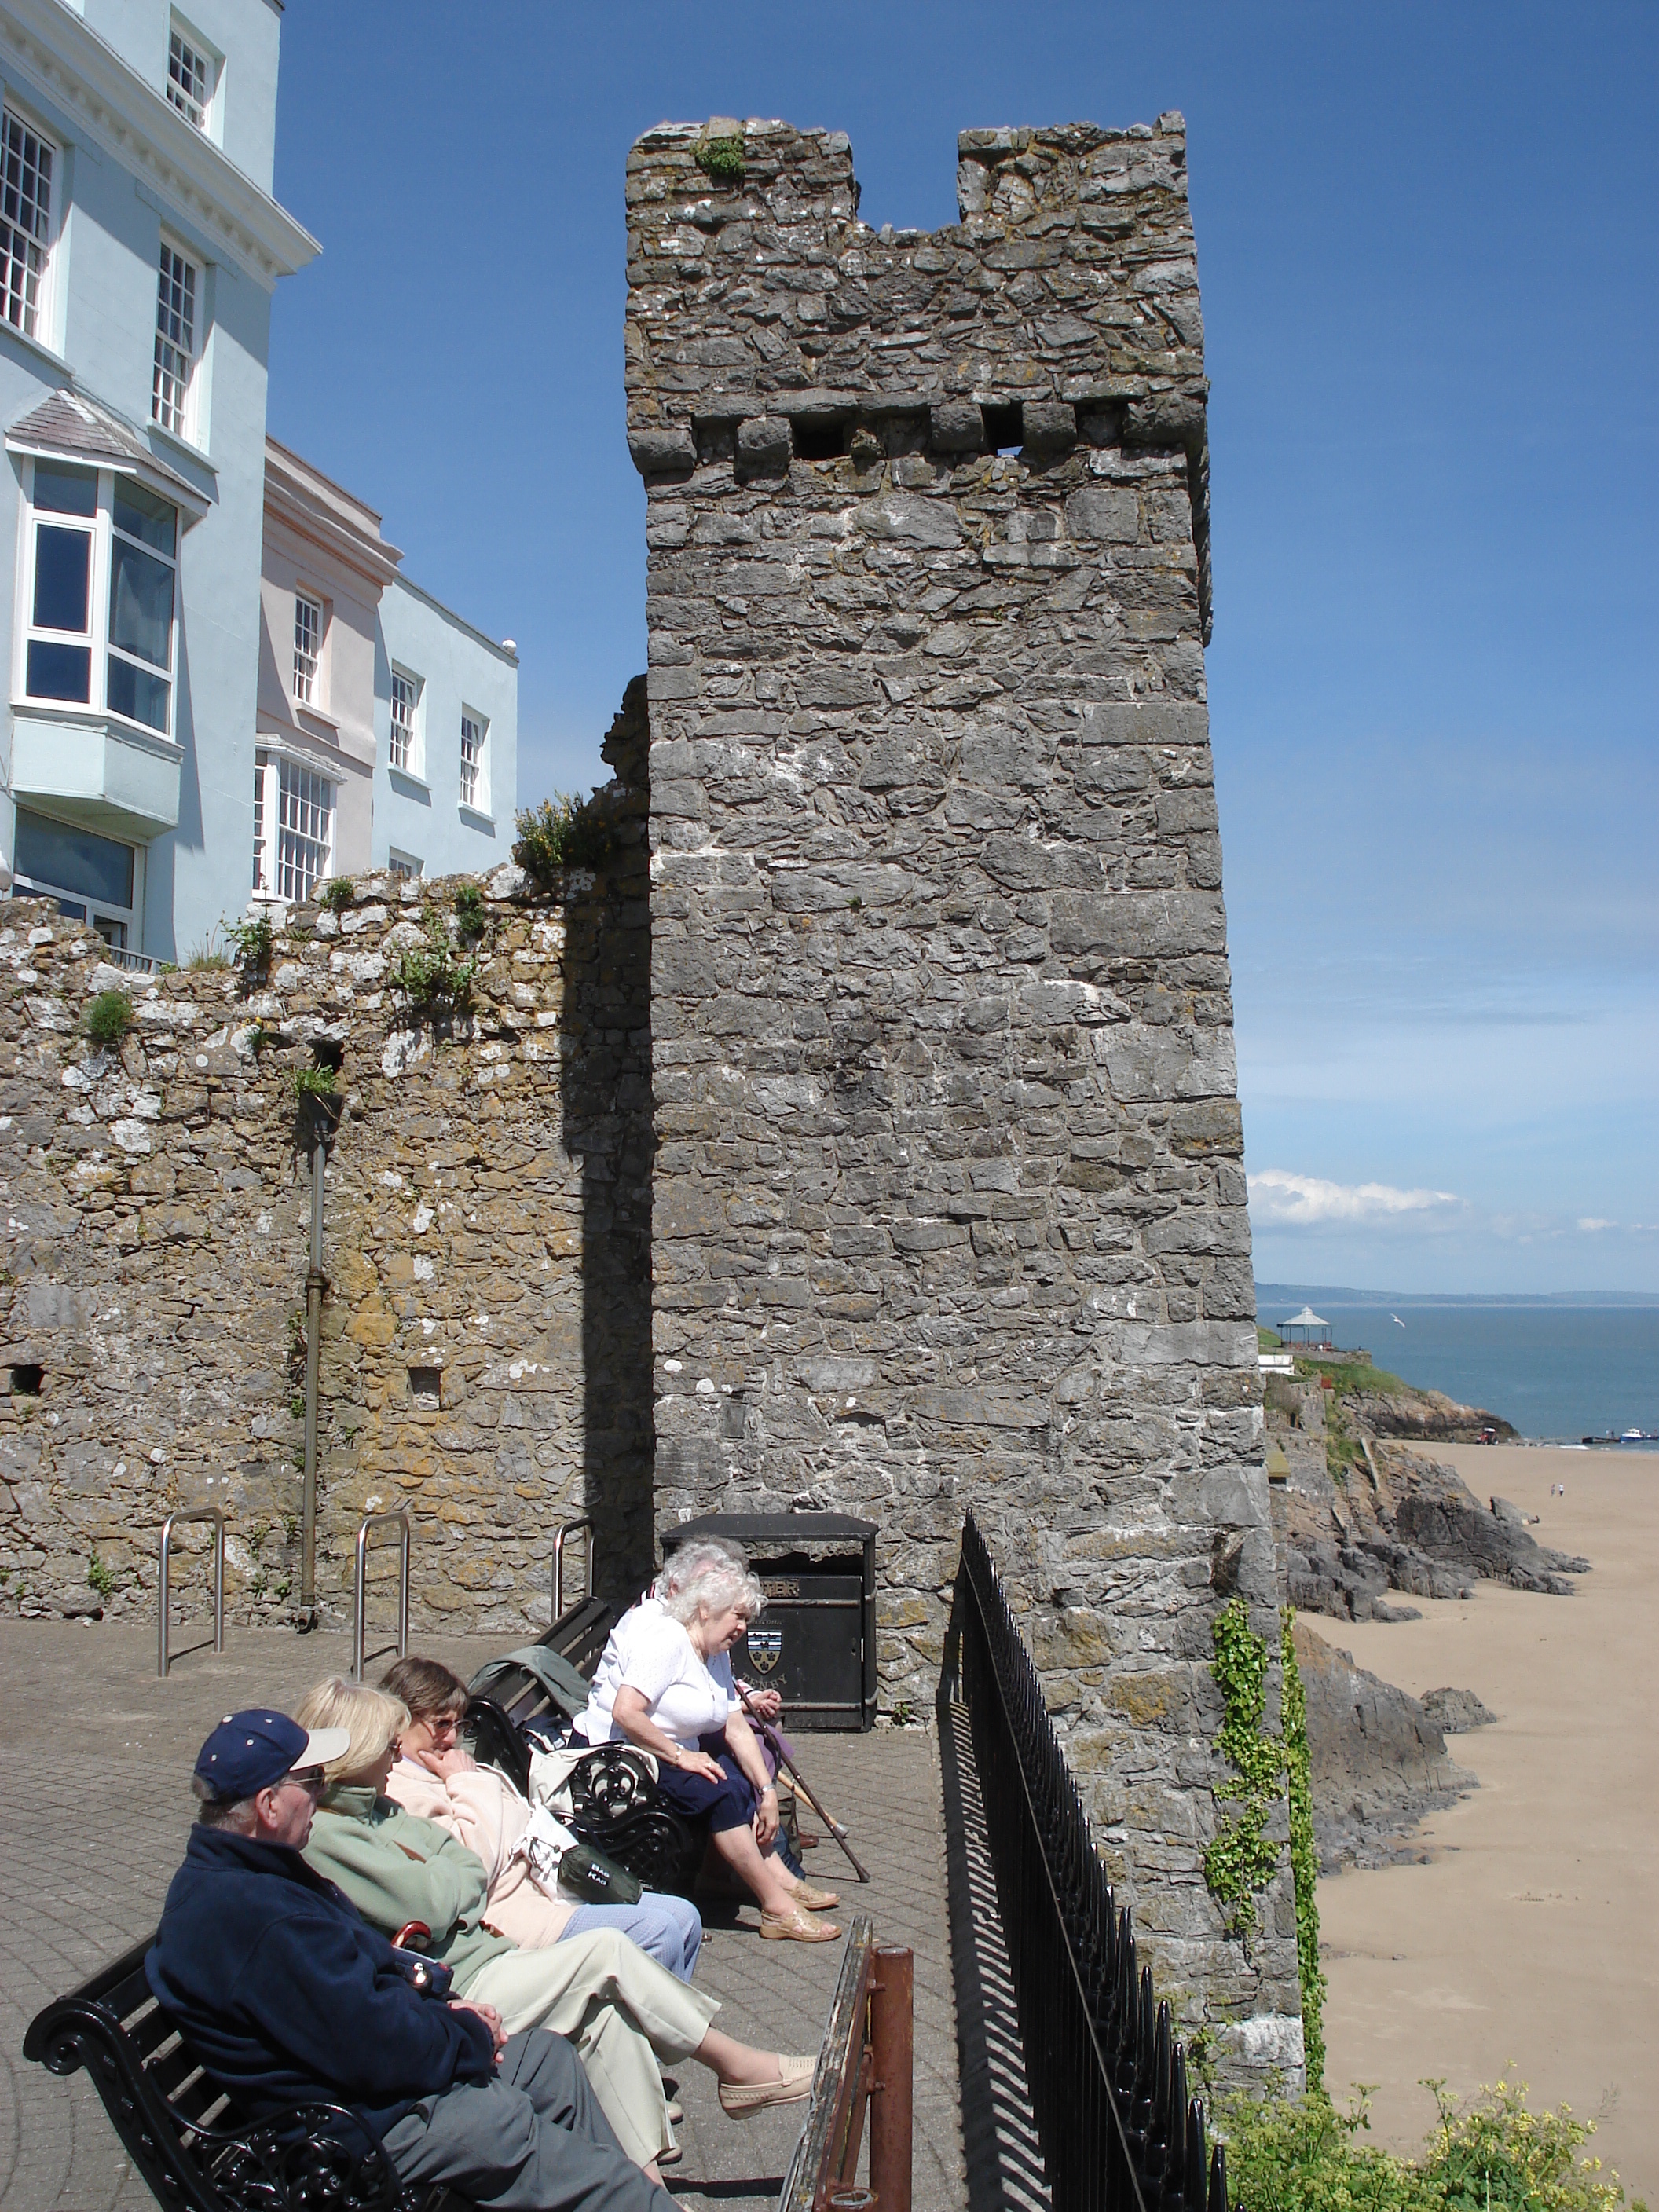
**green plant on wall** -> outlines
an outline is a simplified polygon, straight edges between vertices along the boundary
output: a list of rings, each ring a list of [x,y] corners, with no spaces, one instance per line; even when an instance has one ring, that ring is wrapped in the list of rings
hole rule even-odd
[[[695,161],[713,183],[727,185],[741,185],[745,174],[744,142],[742,135],[730,135],[702,140],[693,149]]]
[[[462,883],[456,890],[454,902],[457,939],[462,948],[470,948],[484,936],[488,925],[488,913],[482,889],[475,883]]]
[[[1280,1743],[1262,1731],[1269,1656],[1266,1641],[1251,1628],[1244,1601],[1235,1597],[1219,1610],[1212,1623],[1213,1660],[1211,1671],[1224,1697],[1224,1718],[1215,1747],[1234,1770],[1232,1777],[1215,1785],[1214,1796],[1239,1808],[1222,1822],[1204,1857],[1207,1885],[1222,1906],[1230,1933],[1248,1940],[1259,1926],[1255,1895],[1272,1878],[1278,1861],[1278,1846],[1266,1838],[1265,1825],[1278,1796],[1285,1754]]]
[[[518,836],[511,854],[515,862],[544,885],[562,872],[573,867],[594,868],[610,856],[615,842],[611,825],[593,815],[588,805],[570,793],[558,793],[536,807],[521,809],[514,817]]]
[[[274,931],[269,914],[262,910],[257,914],[222,926],[246,980],[264,975],[269,969],[274,945]]]
[[[88,1583],[100,1599],[107,1601],[119,1588],[115,1573],[106,1564],[101,1561],[94,1553],[89,1559],[87,1575]]]
[[[293,1080],[297,1099],[302,1103],[309,1098],[332,1100],[337,1096],[336,1069],[331,1065],[323,1064],[295,1070]]]
[[[1282,1611],[1281,1656],[1283,1676],[1284,1741],[1289,1819],[1290,1853],[1295,1887],[1298,1958],[1307,2081],[1310,2090],[1323,2087],[1325,2049],[1322,2020],[1327,1984],[1319,1964],[1319,1923],[1316,1893],[1318,1866],[1312,1819],[1310,1756],[1304,1693],[1293,1642],[1294,1610],[1287,1605]]]
[[[392,970],[392,981],[412,1016],[427,1020],[464,1012],[471,1006],[475,963],[458,958],[441,920],[434,914],[425,917],[425,945],[401,952]]]
[[[331,913],[337,915],[352,905],[355,896],[355,886],[350,878],[335,878],[325,881],[319,894],[319,902]]]
[[[105,1050],[118,1049],[135,1020],[127,994],[118,988],[96,994],[88,1003],[82,1019],[84,1033],[95,1048]]]

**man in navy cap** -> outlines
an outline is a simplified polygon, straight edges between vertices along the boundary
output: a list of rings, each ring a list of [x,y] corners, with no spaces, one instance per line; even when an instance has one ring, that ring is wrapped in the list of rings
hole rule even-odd
[[[492,2008],[451,2000],[446,1967],[393,1948],[302,1856],[326,1763],[348,1749],[346,1729],[307,1732],[283,1715],[261,1710],[228,1716],[204,1743],[193,1778],[198,1814],[145,1966],[149,1985],[211,2076],[255,2119],[296,2104],[323,2102],[349,2106],[367,2134],[380,2142],[404,2183],[446,2184],[477,2205],[511,2212],[673,2212],[673,2201],[623,2153],[568,2042],[542,2030],[504,2039]]]

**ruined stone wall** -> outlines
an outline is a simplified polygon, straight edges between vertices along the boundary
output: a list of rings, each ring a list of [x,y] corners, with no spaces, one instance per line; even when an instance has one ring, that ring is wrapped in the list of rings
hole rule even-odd
[[[1148,128],[966,132],[960,142],[960,225],[933,234],[863,227],[847,139],[774,124],[663,126],[638,141],[629,166],[628,434],[648,493],[653,1065],[657,1127],[653,1310],[659,1516],[728,1507],[848,1508],[880,1522],[883,1698],[932,1696],[962,1510],[971,1504],[1006,1575],[1116,1879],[1188,2017],[1223,2020],[1231,2064],[1299,2063],[1291,1881],[1283,1862],[1255,1946],[1228,1942],[1200,1865],[1218,1819],[1210,1621],[1234,1590],[1278,1648],[1221,872],[1203,678],[1208,592],[1201,327],[1180,118]],[[744,174],[722,179],[709,147],[737,137]]]
[[[428,916],[454,938],[456,884],[362,879],[343,912],[302,909],[261,977],[216,969],[140,977],[106,964],[98,939],[38,902],[0,903],[0,1602],[30,1613],[92,1608],[153,1614],[158,1524],[170,1510],[214,1503],[228,1516],[228,1603],[234,1618],[289,1617],[297,1603],[309,1181],[293,1079],[321,1044],[343,1048],[345,1106],[327,1167],[318,1592],[326,1615],[349,1619],[354,1532],[364,1510],[406,1504],[414,1510],[413,1602],[416,1624],[516,1634],[547,1616],[550,1534],[562,1517],[595,1515],[603,1586],[624,1595],[649,1566],[652,1535],[647,1285],[650,1148],[642,685],[609,744],[623,781],[607,796],[620,848],[599,874],[571,872],[555,897],[538,895],[510,866],[491,877],[469,1015],[416,1020],[393,981],[399,954],[425,949]],[[98,1052],[79,1031],[88,1000],[108,988],[129,991],[137,1022],[118,1051]],[[183,1583],[193,1610],[206,1583],[198,1530]],[[3,1388],[32,1365],[45,1370],[40,1395]],[[393,1600],[383,1579],[374,1619],[390,1623]]]

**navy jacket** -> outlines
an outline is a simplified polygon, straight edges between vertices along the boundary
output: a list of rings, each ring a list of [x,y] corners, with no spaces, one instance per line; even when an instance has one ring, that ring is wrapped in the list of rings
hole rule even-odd
[[[365,1923],[348,1900],[292,1850],[198,1824],[169,1889],[155,1943],[146,1957],[146,1978],[207,2069],[256,2118],[285,2105],[319,2100],[348,2106],[377,2138],[423,2097],[495,2075],[493,2045],[483,2022],[412,1986],[412,1962]]]

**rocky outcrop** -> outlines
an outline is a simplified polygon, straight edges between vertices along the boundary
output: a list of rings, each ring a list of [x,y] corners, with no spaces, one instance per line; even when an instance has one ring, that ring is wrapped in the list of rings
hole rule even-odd
[[[1451,1687],[1440,1687],[1426,1692],[1420,1702],[1424,1711],[1445,1735],[1466,1732],[1496,1723],[1498,1717],[1474,1692]]]
[[[1276,1437],[1285,1466],[1285,1478],[1273,1485],[1274,1522],[1289,1600],[1297,1609],[1352,1620],[1412,1618],[1410,1609],[1390,1606],[1388,1592],[1439,1599],[1468,1595],[1479,1578],[1498,1580],[1516,1588],[1564,1595],[1573,1590],[1569,1577],[1589,1571],[1589,1561],[1540,1547],[1520,1520],[1483,1507],[1454,1469],[1395,1443],[1364,1438],[1361,1460],[1331,1472],[1323,1443],[1292,1431]]]
[[[1352,1415],[1373,1436],[1425,1443],[1480,1442],[1484,1431],[1492,1431],[1498,1440],[1518,1439],[1519,1432],[1498,1414],[1461,1403],[1437,1391],[1413,1389],[1399,1393],[1356,1393],[1348,1402]]]
[[[1443,1727],[1420,1701],[1356,1665],[1350,1653],[1334,1648],[1300,1620],[1292,1632],[1306,1703],[1314,1827],[1322,1872],[1332,1873],[1348,1864],[1367,1867],[1423,1860],[1429,1853],[1409,1838],[1421,1819],[1479,1786],[1475,1777],[1456,1765],[1447,1752]]]

